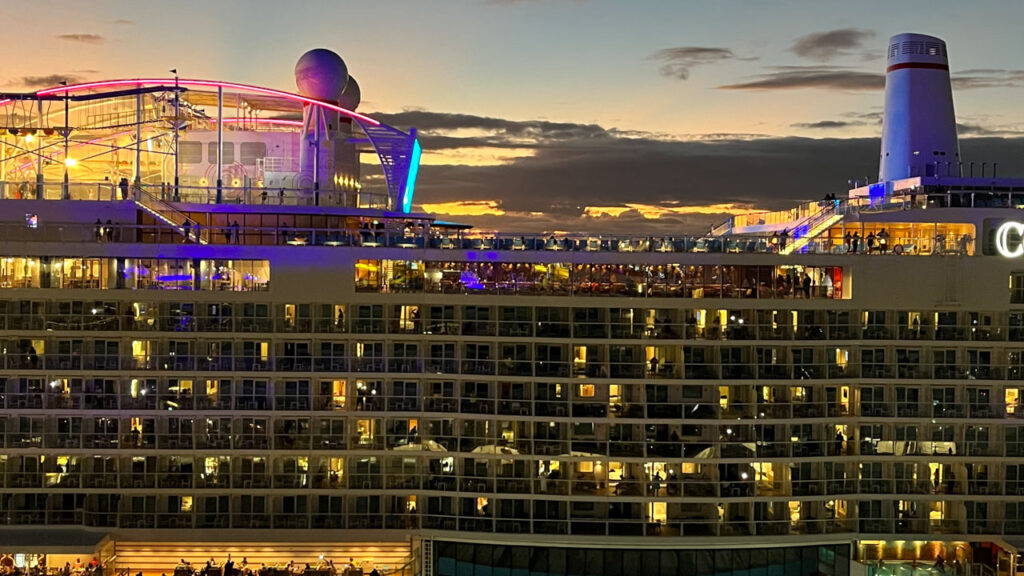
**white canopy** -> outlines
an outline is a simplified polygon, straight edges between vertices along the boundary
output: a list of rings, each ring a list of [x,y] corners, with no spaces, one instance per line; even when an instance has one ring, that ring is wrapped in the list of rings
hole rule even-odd
[[[426,440],[428,441],[402,445],[395,447],[394,450],[399,451],[420,451],[443,452],[447,452],[446,448],[435,441],[431,440]]]

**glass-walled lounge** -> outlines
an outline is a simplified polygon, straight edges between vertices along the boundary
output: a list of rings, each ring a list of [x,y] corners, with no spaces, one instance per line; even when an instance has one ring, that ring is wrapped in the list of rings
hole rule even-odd
[[[605,576],[624,576],[632,574],[651,576],[684,574],[726,576],[803,576],[810,574],[829,576],[847,576],[850,572],[850,544],[833,544],[800,547],[703,549],[699,550],[669,549],[562,548],[545,546],[512,546],[457,542],[435,542],[436,572],[439,576],[488,575],[520,576],[574,575]]]
[[[0,288],[110,289],[236,291],[264,291],[269,288],[270,268],[268,260],[217,260],[150,258],[131,259],[117,258],[70,258],[45,257],[0,257]]]
[[[795,264],[775,266],[731,265],[626,265],[604,264],[409,261],[360,259],[355,265],[355,288],[363,292],[418,292],[452,294],[516,294],[707,298],[814,298],[843,299],[844,272],[842,267],[814,267]]]
[[[818,252],[833,253],[883,254],[890,253],[901,255],[971,255],[975,254],[976,229],[973,224],[961,223],[897,222],[875,222],[845,223],[835,225],[813,241],[813,250]]]

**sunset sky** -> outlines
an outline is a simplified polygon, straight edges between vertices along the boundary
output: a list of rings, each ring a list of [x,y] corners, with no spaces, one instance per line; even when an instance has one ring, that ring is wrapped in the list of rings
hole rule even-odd
[[[838,2],[803,1],[439,0],[352,2],[340,0],[258,1],[6,0],[0,5],[8,54],[0,79],[0,89],[21,92],[61,81],[165,75],[172,67],[185,77],[214,78],[294,90],[293,67],[298,56],[312,47],[330,48],[341,54],[363,89],[363,111],[401,128],[417,127],[426,150],[416,203],[444,218],[511,231],[701,231],[732,213],[774,208],[844,190],[848,180],[876,175],[886,38],[899,32],[919,32],[942,37],[948,45],[964,159],[1000,163],[1001,174],[1024,176],[1024,115],[1019,104],[1024,86],[1024,36],[1016,29],[1024,18],[1024,2],[880,1]]]

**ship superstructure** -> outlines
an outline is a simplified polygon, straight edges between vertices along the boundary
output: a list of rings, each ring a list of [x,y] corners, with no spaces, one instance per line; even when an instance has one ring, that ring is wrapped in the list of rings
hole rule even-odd
[[[253,564],[358,557],[359,565],[422,574],[802,574],[899,573],[943,559],[950,570],[1010,574],[1024,533],[1024,407],[1024,267],[1020,266],[1024,182],[961,173],[960,165],[936,160],[879,182],[787,211],[738,216],[703,237],[481,235],[411,209],[419,152],[415,132],[391,128],[357,112],[337,59],[318,51],[297,66],[300,94],[205,79],[115,80],[6,96],[0,189],[0,393],[0,553],[23,565],[96,553],[111,569],[159,575],[184,557],[196,562],[231,552]],[[929,53],[932,38],[894,37],[889,59]],[[888,121],[885,142],[893,142],[901,129]],[[378,174],[358,158],[378,157]]]

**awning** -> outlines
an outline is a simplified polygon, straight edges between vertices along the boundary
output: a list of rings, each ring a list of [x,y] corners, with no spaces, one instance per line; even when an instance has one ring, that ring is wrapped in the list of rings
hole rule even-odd
[[[0,527],[0,553],[51,554],[74,554],[93,555],[100,542],[107,534],[107,530],[95,531],[80,529],[49,529],[37,527]]]

